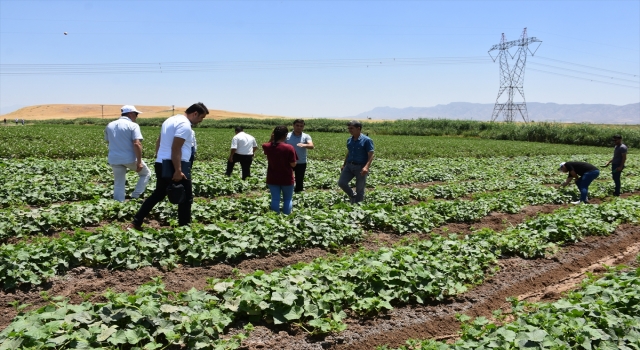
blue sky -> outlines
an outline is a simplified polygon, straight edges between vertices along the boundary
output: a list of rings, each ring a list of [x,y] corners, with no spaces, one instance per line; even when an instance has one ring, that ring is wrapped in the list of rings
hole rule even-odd
[[[199,100],[214,109],[303,117],[350,116],[381,106],[402,107],[426,107],[453,102],[494,103],[499,87],[499,63],[493,63],[486,52],[505,33],[507,40],[518,39],[523,29],[543,41],[535,56],[528,57],[524,88],[528,102],[629,104],[640,102],[640,1],[238,1],[20,1],[0,0],[0,107],[3,112],[18,106],[60,103],[77,103],[187,106]]]

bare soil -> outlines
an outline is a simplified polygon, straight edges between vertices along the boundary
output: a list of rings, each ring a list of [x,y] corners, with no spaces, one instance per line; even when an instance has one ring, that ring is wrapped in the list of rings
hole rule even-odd
[[[120,109],[123,105],[78,104],[50,104],[48,105],[37,105],[24,107],[13,112],[2,115],[2,118],[7,118],[9,122],[18,119],[23,119],[27,122],[33,120],[58,119],[95,118],[101,118],[114,119],[119,117],[121,113]],[[168,117],[175,113],[182,113],[188,108],[175,106],[173,110],[171,106],[152,106],[136,105],[137,109],[143,112],[140,116],[139,119],[149,118]],[[287,117],[250,113],[215,110],[210,110],[209,118],[223,119],[228,118],[251,118],[255,119],[278,118],[287,118]]]

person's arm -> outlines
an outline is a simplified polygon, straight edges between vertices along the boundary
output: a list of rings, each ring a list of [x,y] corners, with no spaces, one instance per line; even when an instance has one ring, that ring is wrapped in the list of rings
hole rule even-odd
[[[133,146],[134,152],[136,156],[136,172],[140,172],[143,168],[142,163],[142,145],[139,139],[137,139],[133,141]]]
[[[161,135],[160,137],[159,135],[156,141],[155,153],[154,157],[155,159],[158,155],[161,139]]]
[[[297,164],[297,160],[298,160],[297,154],[293,146],[289,146],[291,149],[291,155],[290,160],[292,160],[292,162],[290,162],[290,166],[293,168],[295,168]]]
[[[367,162],[361,171],[361,175],[364,176],[364,175],[368,174],[370,165],[371,165],[374,156],[374,152],[373,151],[369,151],[368,154],[368,158]]]
[[[257,145],[256,147],[255,145],[253,148],[252,156],[255,156],[256,152],[258,149]]]
[[[573,179],[577,179],[579,177],[573,169],[571,171],[570,169],[567,179],[560,185],[563,187],[564,187],[570,184]]]
[[[624,169],[624,164],[626,163],[627,155],[627,153],[622,153],[621,157],[622,159],[622,161],[619,167],[615,169],[617,170],[615,171],[622,171],[623,167]]]
[[[233,162],[233,157],[237,150],[238,149],[232,148],[230,150],[230,154],[228,160],[229,162]]]
[[[180,138],[175,136],[172,143],[171,152],[171,159],[175,170],[172,179],[174,182],[178,182],[182,180],[182,179],[186,179],[186,176],[182,173],[181,169],[181,165],[182,147],[184,145],[185,139]]]

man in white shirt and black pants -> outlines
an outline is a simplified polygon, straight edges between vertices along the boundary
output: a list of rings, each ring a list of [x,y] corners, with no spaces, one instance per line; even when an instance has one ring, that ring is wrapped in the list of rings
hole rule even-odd
[[[143,204],[134,217],[132,227],[138,230],[142,229],[143,220],[151,211],[155,205],[164,199],[167,194],[167,188],[173,183],[184,185],[185,200],[178,205],[178,222],[180,226],[188,225],[191,221],[191,207],[193,200],[193,195],[191,181],[191,165],[190,161],[194,135],[191,126],[200,123],[209,112],[204,103],[198,102],[187,109],[184,115],[176,115],[169,118],[162,124],[161,133],[156,143],[156,153],[157,157],[154,166],[157,181],[155,190],[152,194]]]
[[[121,108],[121,117],[118,119],[109,123],[105,129],[104,134],[104,139],[108,144],[109,149],[108,156],[108,162],[113,169],[114,177],[114,192],[113,199],[124,203],[125,197],[126,174],[128,170],[133,170],[138,174],[139,178],[135,188],[130,197],[138,199],[145,190],[150,178],[150,170],[142,159],[142,137],[139,125],[135,122],[138,116],[141,112],[131,105],[126,105]]]
[[[238,126],[235,130],[236,135],[232,138],[230,154],[227,164],[226,175],[229,176],[232,174],[235,163],[239,161],[242,171],[242,178],[243,180],[250,176],[250,170],[254,155],[257,149],[257,144],[254,137],[244,132],[242,127]]]

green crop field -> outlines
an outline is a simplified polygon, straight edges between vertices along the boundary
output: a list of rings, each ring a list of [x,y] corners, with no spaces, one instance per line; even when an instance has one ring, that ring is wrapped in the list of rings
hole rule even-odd
[[[376,348],[385,349],[640,349],[640,272],[638,268],[640,204],[640,164],[632,147],[623,174],[622,198],[614,198],[611,171],[605,168],[589,188],[590,205],[571,205],[578,197],[576,186],[558,187],[566,177],[556,169],[561,161],[586,161],[601,167],[612,155],[612,147],[501,140],[470,133],[445,136],[399,135],[378,125],[370,131],[376,147],[364,203],[352,206],[337,185],[348,133],[309,131],[317,148],[310,151],[305,191],[294,196],[294,211],[288,216],[270,212],[270,197],[265,183],[266,159],[259,151],[249,179],[224,175],[232,128],[197,127],[198,153],[193,172],[194,200],[191,226],[177,227],[177,207],[165,201],[155,207],[141,232],[126,227],[144,199],[112,201],[113,176],[106,160],[107,148],[102,138],[104,125],[41,124],[0,128],[0,303],[0,349],[85,348],[132,349]],[[145,162],[151,163],[158,126],[142,126]],[[260,142],[269,140],[269,124],[246,130]],[[545,292],[545,286],[576,280],[557,294]],[[545,301],[532,301],[510,291],[545,294]],[[499,296],[478,295],[473,292],[487,286]],[[136,175],[128,172],[127,193],[134,188]],[[492,310],[507,297],[512,297],[504,310]],[[445,333],[419,331],[435,325]],[[615,269],[600,268],[603,262],[620,266]],[[608,134],[610,130],[594,126],[596,133]],[[153,178],[147,188],[147,197],[156,184]],[[509,273],[522,279],[501,279]]]

